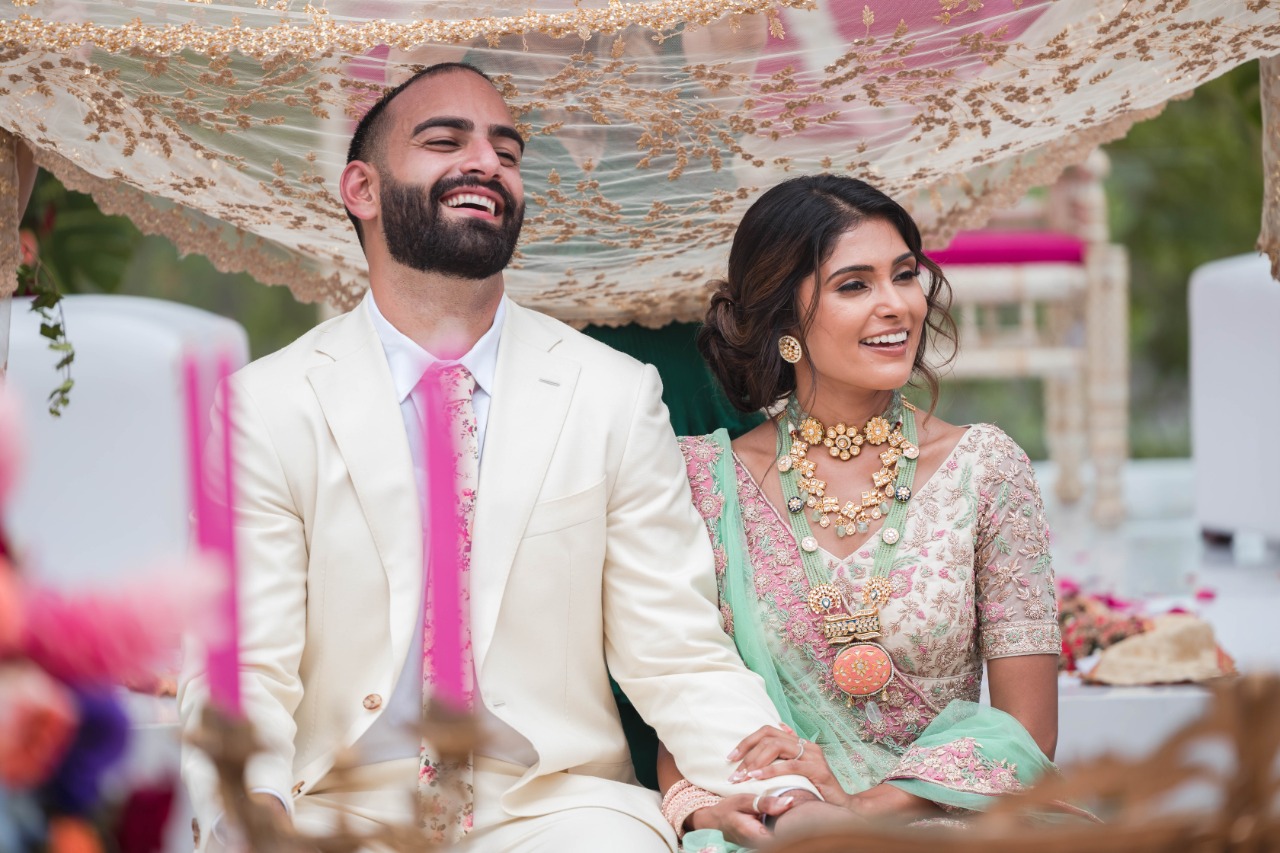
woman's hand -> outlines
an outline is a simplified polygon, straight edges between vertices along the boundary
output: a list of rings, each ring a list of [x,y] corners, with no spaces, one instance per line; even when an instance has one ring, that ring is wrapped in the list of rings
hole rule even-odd
[[[780,797],[738,794],[724,798],[714,806],[704,807],[693,812],[686,820],[685,826],[688,830],[711,829],[719,830],[727,840],[739,845],[752,848],[759,847],[770,839],[772,833],[762,824],[762,816],[767,815],[780,816],[797,805],[797,799],[788,794]]]
[[[737,783],[750,779],[767,779],[785,775],[800,775],[809,779],[826,802],[838,806],[846,806],[849,796],[836,780],[821,749],[817,744],[801,739],[788,727],[784,725],[780,727],[765,726],[745,738],[729,756],[730,761],[740,759],[740,764],[728,781]]]

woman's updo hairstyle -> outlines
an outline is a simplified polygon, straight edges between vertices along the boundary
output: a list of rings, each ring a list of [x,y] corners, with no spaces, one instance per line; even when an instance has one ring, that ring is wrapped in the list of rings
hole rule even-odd
[[[868,220],[879,219],[892,224],[930,277],[926,292],[928,315],[915,361],[913,381],[920,380],[935,400],[939,383],[935,367],[924,363],[934,334],[955,343],[955,325],[949,313],[950,287],[938,266],[923,254],[919,229],[904,208],[879,190],[856,178],[822,174],[792,178],[769,189],[749,207],[732,239],[727,279],[710,282],[713,292],[705,320],[697,336],[697,346],[734,406],[742,412],[760,411],[791,394],[796,388],[795,366],[781,359],[777,339],[787,333],[806,343],[805,335],[817,310],[818,297],[802,312],[798,296],[801,283],[821,267],[842,235]]]

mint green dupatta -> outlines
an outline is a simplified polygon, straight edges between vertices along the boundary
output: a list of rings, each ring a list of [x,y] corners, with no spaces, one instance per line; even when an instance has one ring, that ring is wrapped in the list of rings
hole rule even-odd
[[[739,499],[737,473],[728,433],[720,429],[710,437],[721,449],[713,465],[715,488],[723,500],[723,509],[711,532],[727,558],[720,596],[732,612],[733,638],[744,663],[762,678],[782,720],[802,737],[820,745],[835,776],[845,790],[856,794],[884,781],[952,810],[982,810],[993,797],[1023,788],[1043,774],[1056,769],[1016,718],[989,706],[960,700],[951,701],[907,749],[889,742],[865,742],[858,733],[858,711],[840,698],[824,693],[815,669],[818,664],[794,643],[783,641],[778,627],[794,616],[783,612],[757,593]],[[910,676],[900,672],[898,677],[910,682]]]

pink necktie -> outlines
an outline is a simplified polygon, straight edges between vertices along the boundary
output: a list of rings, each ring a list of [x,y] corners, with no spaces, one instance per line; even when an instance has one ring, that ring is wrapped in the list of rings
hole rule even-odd
[[[424,434],[425,503],[428,508],[426,555],[426,598],[424,610],[423,687],[424,711],[433,700],[453,714],[469,712],[472,703],[474,675],[470,629],[468,621],[470,596],[469,573],[478,468],[477,426],[472,402],[476,380],[462,364],[435,365],[426,371],[417,389],[422,406]],[[436,746],[423,739],[418,789],[424,828],[437,843],[454,843],[471,830],[473,815],[472,763],[470,755],[447,759]]]

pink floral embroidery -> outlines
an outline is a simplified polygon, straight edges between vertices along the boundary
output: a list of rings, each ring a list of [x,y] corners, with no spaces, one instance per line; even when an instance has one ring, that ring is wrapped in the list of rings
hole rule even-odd
[[[1018,779],[1016,765],[1003,760],[997,762],[980,752],[981,746],[974,738],[966,737],[931,748],[910,748],[904,754],[898,765],[886,778],[893,779],[916,779],[937,784],[952,790],[983,795],[997,795],[1021,790],[1023,786]]]

